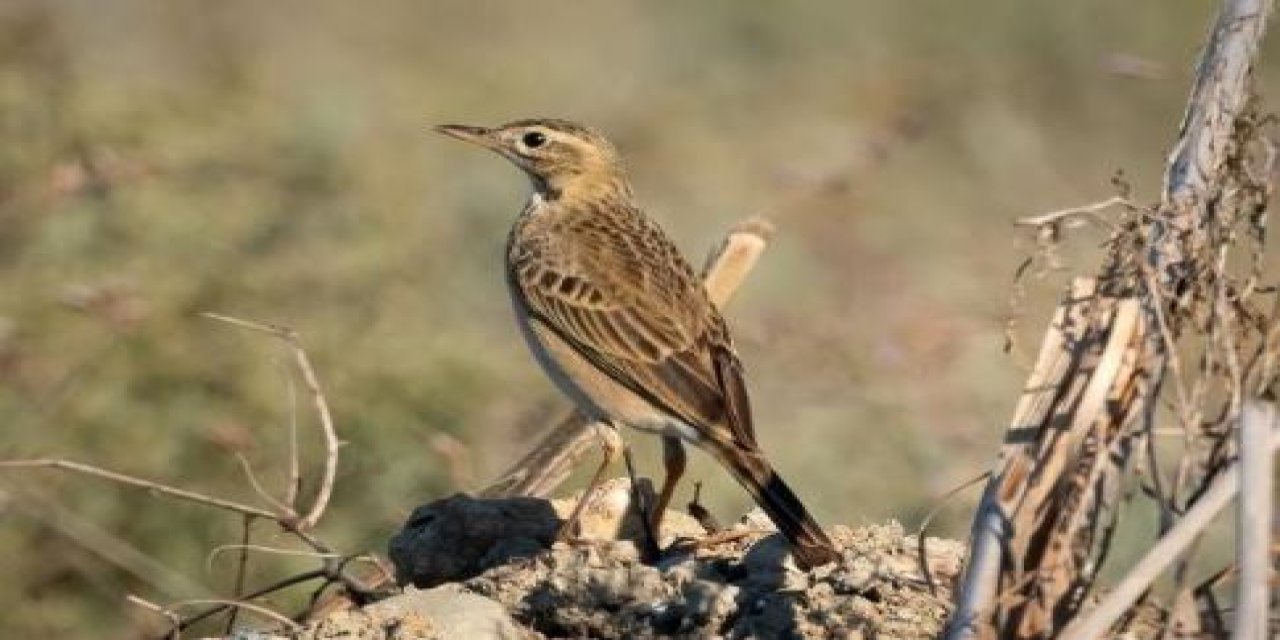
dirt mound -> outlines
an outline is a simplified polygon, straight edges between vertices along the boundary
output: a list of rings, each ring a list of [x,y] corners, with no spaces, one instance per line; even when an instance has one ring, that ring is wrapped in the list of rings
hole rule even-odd
[[[925,558],[938,593],[931,592],[912,538],[906,538],[899,524],[890,524],[860,528],[836,527],[830,532],[842,549],[840,562],[806,573],[798,571],[787,557],[785,545],[777,535],[754,534],[710,547],[675,552],[652,567],[641,563],[635,544],[625,541],[576,546],[558,544],[543,554],[494,568],[461,584],[470,592],[486,596],[503,604],[520,625],[545,637],[636,638],[718,636],[772,638],[794,637],[813,638],[840,637],[935,638],[945,622],[951,582],[959,570],[963,546],[955,541],[929,539]]]
[[[373,640],[436,638],[861,638],[934,638],[946,620],[952,584],[961,568],[963,544],[930,537],[922,555],[916,540],[895,523],[855,528],[836,526],[829,532],[840,550],[840,561],[808,572],[798,571],[784,543],[758,511],[726,530],[708,533],[690,515],[672,511],[664,521],[662,536],[666,549],[656,561],[643,563],[637,542],[642,534],[637,516],[629,508],[630,485],[624,480],[611,481],[589,499],[579,543],[552,543],[557,525],[578,498],[550,501],[529,498],[487,499],[458,495],[419,508],[389,545],[400,581],[410,585],[404,593],[361,609],[335,612],[293,637],[299,640],[358,637]]]

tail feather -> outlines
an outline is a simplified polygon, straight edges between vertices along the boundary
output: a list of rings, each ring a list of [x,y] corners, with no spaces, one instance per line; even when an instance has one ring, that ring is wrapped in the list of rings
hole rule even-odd
[[[806,569],[823,565],[838,559],[839,555],[829,537],[809,513],[801,501],[781,478],[767,463],[758,458],[750,464],[736,456],[726,458],[727,465],[741,484],[750,492],[757,503],[777,526],[780,532],[789,542],[798,565]]]

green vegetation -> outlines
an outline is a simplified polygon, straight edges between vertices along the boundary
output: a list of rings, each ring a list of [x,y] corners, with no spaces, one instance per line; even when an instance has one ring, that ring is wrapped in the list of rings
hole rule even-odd
[[[536,370],[509,318],[499,253],[526,186],[507,164],[429,133],[440,122],[493,123],[531,115],[575,118],[605,129],[628,157],[640,198],[694,257],[702,256],[737,218],[761,213],[778,224],[779,234],[729,313],[752,383],[763,445],[824,521],[859,524],[894,517],[913,525],[942,492],[986,467],[1022,380],[1016,360],[1000,353],[1012,272],[1031,245],[1009,222],[1020,215],[1104,199],[1119,168],[1142,200],[1153,199],[1210,8],[1206,3],[973,1],[524,3],[520,2],[189,2],[8,0],[0,9],[0,458],[60,456],[251,501],[233,453],[246,453],[269,487],[282,488],[290,397],[287,354],[272,340],[203,319],[201,310],[278,322],[301,332],[334,408],[344,446],[335,499],[321,531],[344,550],[378,549],[413,506],[493,476],[566,404]],[[239,539],[239,519],[54,472],[23,471],[0,476],[0,599],[12,605],[0,622],[2,637],[131,637],[127,592],[165,601],[192,597],[192,583],[226,594],[234,571],[226,557],[206,568],[208,550]],[[723,473],[698,456],[689,477],[706,481],[708,505],[728,517],[749,501]],[[1034,282],[1020,334],[1032,350],[1061,279]],[[473,473],[453,472],[431,442],[446,433],[468,445]],[[303,560],[254,557],[253,585],[303,565]],[[162,568],[126,569],[107,539],[140,549]],[[319,465],[313,419],[301,394],[297,404],[310,462]],[[961,537],[968,518],[959,500],[938,531]],[[1064,256],[1086,266],[1095,238],[1085,231]],[[647,470],[659,468],[650,439],[632,434]],[[264,523],[254,530],[261,544],[286,544]]]

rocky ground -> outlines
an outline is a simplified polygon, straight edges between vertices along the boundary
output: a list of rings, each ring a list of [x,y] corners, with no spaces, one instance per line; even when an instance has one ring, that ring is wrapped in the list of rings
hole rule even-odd
[[[684,513],[672,513],[661,535],[667,548],[656,562],[642,562],[635,519],[627,515],[629,484],[620,479],[594,496],[584,522],[581,542],[551,544],[559,517],[573,502],[526,499],[486,500],[457,496],[420,508],[391,544],[391,556],[406,587],[404,593],[366,607],[332,612],[289,637],[295,640],[347,639],[506,638],[934,638],[945,622],[952,583],[960,570],[963,547],[959,542],[929,538],[922,556],[916,540],[895,523],[856,528],[836,526],[830,532],[841,550],[841,561],[806,573],[795,568],[783,542],[757,513],[713,535]]]

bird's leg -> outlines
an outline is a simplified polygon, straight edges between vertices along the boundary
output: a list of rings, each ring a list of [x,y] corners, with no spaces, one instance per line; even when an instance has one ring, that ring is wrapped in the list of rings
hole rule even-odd
[[[687,456],[681,440],[677,437],[671,436],[663,436],[663,460],[665,472],[665,478],[653,510],[650,514],[650,527],[655,532],[660,533],[663,516],[673,497],[676,486],[679,480],[683,475],[686,468]]]
[[[645,538],[642,542],[643,558],[644,562],[656,562],[661,556],[661,550],[655,530],[651,523],[650,514],[644,495],[640,488],[633,461],[630,447],[624,447],[623,454],[630,481],[631,491],[631,502],[640,520],[644,533]]]
[[[582,512],[595,489],[600,485],[609,466],[615,462],[624,449],[622,438],[615,427],[603,422],[598,421],[591,423],[600,441],[602,451],[602,460],[568,519],[562,524],[556,536],[557,540],[570,541],[574,538],[577,524]]]

